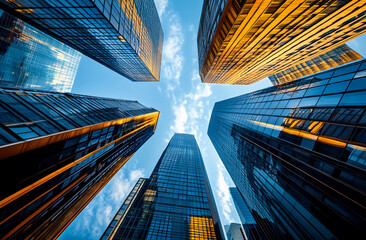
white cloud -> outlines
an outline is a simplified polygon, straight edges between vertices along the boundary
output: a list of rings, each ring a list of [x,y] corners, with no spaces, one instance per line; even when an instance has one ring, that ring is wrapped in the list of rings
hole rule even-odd
[[[217,165],[218,172],[217,185],[217,191],[219,198],[218,204],[221,205],[221,210],[227,222],[233,222],[233,220],[231,217],[231,210],[233,207],[231,201],[231,197],[229,189],[229,186],[224,176],[224,172],[225,170],[223,165],[220,161]]]
[[[170,137],[174,132],[195,134],[199,145],[201,141],[203,134],[202,130],[206,128],[204,124],[206,123],[201,120],[206,118],[206,116],[210,114],[208,108],[204,104],[204,99],[207,99],[212,93],[210,86],[208,84],[204,84],[200,82],[200,78],[196,70],[194,70],[191,78],[193,85],[191,91],[187,94],[182,95],[182,97],[177,98],[173,98],[172,104],[172,108],[175,118],[172,125],[170,127],[171,132],[169,133]]]
[[[169,25],[169,29],[167,33],[167,39],[164,43],[163,52],[162,68],[164,77],[167,82],[168,97],[180,84],[180,78],[183,65],[184,58],[182,50],[182,46],[184,42],[184,36],[181,24],[179,19],[177,15],[173,13],[170,13],[168,18],[170,23]]]
[[[122,168],[114,177],[93,200],[78,216],[79,220],[74,222],[76,223],[74,234],[81,238],[99,238],[110,222],[116,212],[132,189],[134,185],[139,178],[144,176],[144,169],[134,169],[129,172],[129,176],[126,176]],[[92,236],[87,236],[85,235],[91,233]]]
[[[161,18],[163,14],[164,13],[166,8],[168,4],[168,0],[155,0],[155,4],[158,11],[159,17]]]

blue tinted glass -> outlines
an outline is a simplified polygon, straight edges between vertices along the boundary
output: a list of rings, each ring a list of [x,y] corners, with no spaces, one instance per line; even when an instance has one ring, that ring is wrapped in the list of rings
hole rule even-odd
[[[300,103],[298,107],[304,107],[315,106],[319,98],[320,97],[312,97],[308,98],[303,98]]]
[[[344,81],[346,82],[342,82],[334,84],[329,84],[324,91],[323,94],[327,94],[336,93],[344,92],[348,86],[349,85],[349,81]]]
[[[339,94],[335,95],[331,95],[325,96],[320,97],[319,102],[318,100],[317,106],[337,106],[340,99],[341,99],[342,95],[343,94]]]
[[[333,83],[342,81],[347,80],[351,80],[353,77],[355,73],[349,73],[351,74],[341,75],[343,76],[333,77],[329,82],[329,83]]]
[[[353,91],[366,89],[366,76],[365,78],[361,78],[352,80],[351,83],[348,88],[347,91]]]
[[[366,77],[366,71],[360,71],[356,73],[354,77],[355,78]]]
[[[333,77],[334,77],[350,73],[357,71],[358,68],[360,64],[358,62],[357,64],[353,64],[349,66],[340,68],[335,70],[334,75],[333,73]]]
[[[363,91],[361,92],[345,93],[339,105],[342,106],[347,106],[354,105],[352,106],[366,105],[366,91]]]
[[[308,96],[321,95],[323,91],[326,86],[324,84],[323,86],[311,88],[308,89],[305,95],[305,97]]]

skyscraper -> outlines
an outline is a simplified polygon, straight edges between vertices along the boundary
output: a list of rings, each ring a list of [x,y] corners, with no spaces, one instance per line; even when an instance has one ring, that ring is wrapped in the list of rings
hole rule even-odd
[[[183,134],[175,134],[170,141],[163,153],[149,179],[140,179],[117,213],[104,233],[101,239],[204,239],[224,239],[222,232],[216,207],[201,154],[199,148],[193,135]]]
[[[156,7],[153,0],[76,0],[72,1],[58,0],[31,1],[25,0],[7,1],[9,0],[0,0],[0,6],[15,14],[34,26],[64,43],[122,75],[133,81],[159,81],[163,37],[163,33]]]
[[[366,2],[362,0],[305,0],[301,1],[285,0],[252,1],[242,0],[205,0],[203,6],[197,41],[200,73],[202,82],[209,83],[234,84],[250,84],[269,76],[285,71],[295,65],[299,66],[317,57],[326,53],[348,41],[366,32]],[[311,73],[315,73],[317,69],[313,68]]]
[[[40,91],[8,89],[2,88],[0,92],[0,155],[1,162],[0,175],[0,239],[52,239],[58,236],[67,226],[104,186],[124,164],[149,138],[154,133],[158,118],[159,112],[151,108],[147,108],[135,101],[130,101],[87,96],[74,94]]]
[[[366,155],[366,59],[305,77],[288,83],[254,92],[216,103],[212,113],[208,131],[209,136],[219,155],[250,210],[259,227],[264,230],[269,239],[283,238],[314,239],[354,239],[365,234],[366,218],[366,169],[365,165]]]
[[[27,88],[42,90],[65,92],[70,92],[73,84],[81,56],[81,54],[73,49],[24,22],[18,18],[0,9],[0,87]]]

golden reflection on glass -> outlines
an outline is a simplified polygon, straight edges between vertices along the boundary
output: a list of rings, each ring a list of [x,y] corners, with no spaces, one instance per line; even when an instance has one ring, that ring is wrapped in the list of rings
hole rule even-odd
[[[285,0],[283,1],[246,1],[242,6],[234,4],[236,1],[229,1],[221,14],[221,20],[218,24],[208,48],[207,54],[201,57],[202,65],[200,69],[201,82],[227,84],[249,84],[283,71],[287,71],[291,67],[302,64],[326,53],[352,39],[366,32],[363,19],[366,19],[366,15],[361,15],[366,9],[366,2],[362,0],[353,0],[340,4],[339,0],[332,0],[318,4],[318,0],[307,0],[301,1]],[[331,67],[332,63],[328,65],[323,65],[319,69]],[[346,61],[361,57],[357,54]],[[198,35],[198,43],[202,42]]]
[[[212,239],[216,239],[216,237],[214,229],[213,221],[211,217],[201,216],[192,216],[191,215],[189,224],[190,236],[189,240],[197,240]]]

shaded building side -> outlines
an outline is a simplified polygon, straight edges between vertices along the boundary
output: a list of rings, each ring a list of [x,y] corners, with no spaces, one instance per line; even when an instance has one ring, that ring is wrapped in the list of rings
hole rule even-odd
[[[211,117],[208,134],[220,157],[249,208],[252,215],[267,239],[333,239],[356,238],[365,234],[366,166],[366,60],[362,60],[305,77],[292,82],[261,90],[216,103]]]
[[[154,133],[159,115],[158,111],[144,106],[135,101],[130,101],[52,92],[10,89],[2,88],[0,92],[0,155],[2,166],[0,170],[1,185],[0,202],[0,237],[12,239],[53,239],[60,234],[124,164]]]

